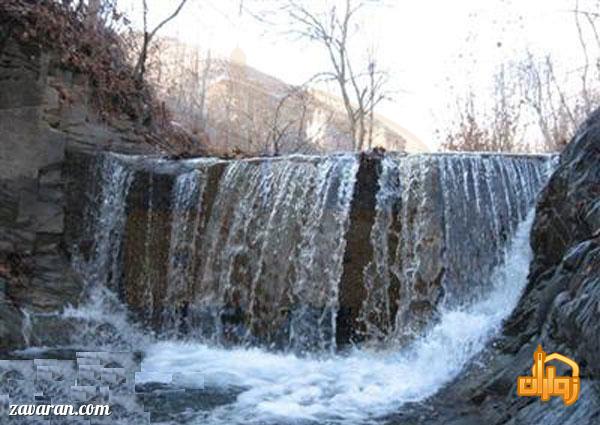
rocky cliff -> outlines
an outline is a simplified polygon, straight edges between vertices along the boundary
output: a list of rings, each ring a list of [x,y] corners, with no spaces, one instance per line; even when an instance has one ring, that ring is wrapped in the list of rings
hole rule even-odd
[[[143,144],[131,130],[131,124],[124,120],[122,125],[104,125],[89,104],[89,92],[85,78],[62,68],[54,55],[16,41],[9,37],[0,40],[0,350],[19,347],[40,342],[41,333],[32,328],[30,313],[44,314],[62,309],[65,305],[77,303],[83,286],[81,280],[72,270],[65,240],[65,220],[70,211],[68,195],[70,182],[82,179],[87,170],[79,169],[80,174],[70,174],[64,170],[67,152],[100,152],[107,149],[123,152],[148,152],[151,148]]]

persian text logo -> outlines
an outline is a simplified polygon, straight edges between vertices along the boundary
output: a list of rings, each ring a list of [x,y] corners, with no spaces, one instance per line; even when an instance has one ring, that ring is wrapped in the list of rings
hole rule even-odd
[[[551,396],[562,396],[565,405],[572,405],[578,398],[580,389],[579,368],[576,362],[556,352],[547,356],[540,344],[538,347],[534,354],[534,363],[532,369],[532,376],[519,376],[517,382],[517,394],[520,396],[539,396],[542,401],[548,401]],[[556,376],[556,368],[553,366],[548,366],[544,368],[544,363],[554,360],[564,363],[572,369],[572,376]]]

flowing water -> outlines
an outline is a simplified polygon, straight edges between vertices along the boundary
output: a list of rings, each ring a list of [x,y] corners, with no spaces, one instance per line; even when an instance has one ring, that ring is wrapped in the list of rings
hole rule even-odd
[[[537,193],[547,177],[546,164],[533,162],[524,157],[507,157],[500,155],[463,154],[459,155],[412,155],[396,157],[389,155],[383,159],[379,191],[377,195],[376,216],[371,232],[372,259],[365,269],[364,278],[367,289],[360,316],[367,339],[401,338],[419,331],[427,320],[438,313],[436,306],[442,304],[448,307],[464,305],[488,294],[492,283],[489,278],[492,272],[504,259],[504,250],[516,229],[534,204]]]
[[[335,355],[319,358],[271,353],[258,349],[225,349],[197,343],[161,342],[149,346],[142,367],[142,372],[137,375],[139,382],[158,381],[185,388],[203,388],[208,392],[232,390],[239,394],[233,403],[217,407],[208,412],[195,412],[185,417],[187,422],[197,424],[322,423],[366,423],[393,411],[406,402],[422,400],[433,393],[456,375],[471,357],[483,348],[504,317],[512,310],[526,281],[531,253],[528,236],[533,216],[531,212],[517,230],[516,235],[505,254],[505,265],[498,267],[489,278],[492,288],[485,299],[462,308],[444,310],[438,323],[424,335],[403,350],[395,351],[392,346],[382,351],[356,350],[344,356]]]
[[[280,344],[288,348],[298,347],[325,350],[333,347],[338,282],[340,277],[349,209],[357,163],[352,155],[320,159],[262,162],[240,161],[229,166],[222,177],[204,235],[205,243],[195,254],[202,259],[193,288],[193,299],[188,306],[191,332],[200,330],[215,341],[230,339],[239,344],[249,344],[258,338],[268,345]],[[275,334],[270,330],[279,328]]]
[[[125,223],[126,198],[131,184],[133,174],[126,162],[120,160],[119,156],[105,155],[100,158],[97,171],[99,191],[95,200],[87,207],[84,228],[85,237],[93,241],[92,253],[85,257],[79,252],[75,252],[74,266],[87,282],[92,282],[96,285],[105,286],[112,289],[116,288],[118,282],[121,266],[120,249]]]
[[[94,240],[89,254],[74,252],[74,264],[87,281],[88,301],[61,314],[73,327],[71,349],[144,353],[141,368],[135,379],[139,393],[134,406],[144,403],[154,421],[163,423],[218,424],[372,423],[407,402],[423,400],[457,375],[467,362],[482,349],[514,307],[526,282],[531,253],[528,239],[536,196],[551,172],[551,159],[493,155],[387,155],[380,162],[373,211],[363,211],[354,197],[361,161],[354,155],[235,161],[194,160],[174,164],[168,161],[105,155],[98,163],[98,190],[86,213],[85,233]],[[338,315],[345,267],[345,251],[364,248],[362,278],[350,288],[359,294],[352,322],[358,337],[343,348],[336,339]],[[359,248],[346,245],[347,235],[363,224],[370,226],[370,235]],[[117,397],[115,403],[130,404]]]

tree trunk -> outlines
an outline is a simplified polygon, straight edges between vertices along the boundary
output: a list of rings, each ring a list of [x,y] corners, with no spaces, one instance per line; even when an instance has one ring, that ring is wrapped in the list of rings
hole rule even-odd
[[[365,122],[365,118],[364,113],[361,112],[361,115],[358,121],[358,133],[356,137],[356,149],[357,151],[361,151],[364,149],[364,145],[366,133]]]
[[[200,98],[200,115],[202,120],[201,123],[201,129],[203,133],[206,129],[205,108],[206,98],[206,94],[208,75],[210,71],[211,65],[211,50],[209,49],[207,53],[205,64],[202,75]]]
[[[140,86],[143,81],[146,69],[146,63],[148,50],[149,40],[149,35],[147,31],[146,31],[143,38],[143,42],[139,58],[134,71],[136,80]]]
[[[89,0],[86,15],[86,27],[90,29],[96,29],[99,21],[101,8],[102,4],[102,0]]]

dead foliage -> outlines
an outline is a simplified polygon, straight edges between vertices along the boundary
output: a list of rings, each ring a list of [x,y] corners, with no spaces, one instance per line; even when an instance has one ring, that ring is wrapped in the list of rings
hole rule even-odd
[[[167,154],[201,153],[198,142],[172,124],[170,113],[154,94],[152,89],[147,83],[136,78],[130,58],[139,38],[131,28],[126,17],[117,11],[112,1],[103,1],[102,8],[94,25],[90,25],[86,2],[69,0],[3,0],[0,4],[0,43],[11,37],[26,45],[52,52],[56,65],[87,77],[92,103],[100,118],[110,124],[112,120],[125,118],[131,121],[133,130],[149,143]]]

